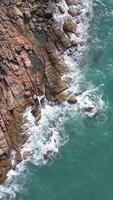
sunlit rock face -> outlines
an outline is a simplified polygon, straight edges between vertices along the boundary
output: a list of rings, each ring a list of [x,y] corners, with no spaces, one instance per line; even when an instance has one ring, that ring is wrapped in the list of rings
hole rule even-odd
[[[30,154],[30,152],[25,152],[21,153],[20,148],[26,141],[29,136],[29,131],[25,129],[24,125],[27,120],[23,115],[29,105],[32,109],[32,112],[35,117],[37,125],[41,117],[41,108],[46,99],[56,104],[58,104],[66,100],[70,103],[76,103],[77,99],[70,94],[68,84],[66,79],[62,78],[68,72],[68,67],[65,63],[64,58],[64,52],[72,47],[76,47],[77,43],[73,40],[71,40],[70,34],[76,35],[76,24],[72,18],[79,14],[78,10],[69,6],[78,5],[80,2],[76,0],[66,0],[65,3],[67,11],[60,6],[60,0],[48,1],[42,0],[38,1],[32,0],[23,1],[19,0],[7,0],[3,1],[0,1],[0,182],[2,183],[7,177],[7,173],[11,168],[15,169],[16,165],[24,159],[26,159]],[[62,16],[68,11],[68,18],[62,20],[62,27],[56,20],[54,15],[56,11],[60,12]],[[12,151],[14,152],[13,155],[12,157]]]

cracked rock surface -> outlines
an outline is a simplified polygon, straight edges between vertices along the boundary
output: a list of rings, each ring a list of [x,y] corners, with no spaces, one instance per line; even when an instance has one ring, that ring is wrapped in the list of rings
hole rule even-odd
[[[1,0],[0,3],[0,184],[7,178],[7,174],[10,169],[13,168],[12,163],[12,151],[15,151],[15,166],[23,159],[20,150],[21,145],[25,143],[28,137],[27,131],[23,127],[26,119],[23,118],[23,114],[28,106],[31,106],[35,114],[37,124],[41,117],[41,104],[46,99],[56,103],[60,103],[66,99],[70,103],[76,103],[76,99],[73,95],[71,98],[67,92],[68,84],[62,77],[67,72],[68,68],[62,59],[61,55],[66,49],[70,48],[73,44],[67,34],[69,32],[76,34],[76,26],[71,19],[67,19],[64,23],[62,30],[55,21],[53,16],[56,7],[59,1],[35,0]],[[80,1],[76,0],[66,0],[68,6],[76,5]],[[70,8],[69,13],[73,16],[77,15],[77,10]],[[41,97],[42,102],[39,102],[37,97]],[[60,8],[60,12],[64,13],[65,11]]]

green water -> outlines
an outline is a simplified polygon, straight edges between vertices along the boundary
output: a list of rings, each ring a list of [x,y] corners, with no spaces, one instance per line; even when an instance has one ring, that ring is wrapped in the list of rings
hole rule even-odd
[[[69,142],[64,146],[62,148],[54,161],[50,161],[46,166],[39,166],[37,167],[31,164],[28,164],[28,174],[25,182],[23,191],[17,195],[16,200],[113,200],[113,0],[101,0],[99,1],[93,0],[93,8],[94,16],[91,23],[89,33],[90,36],[88,42],[89,49],[86,56],[84,65],[81,70],[84,75],[87,82],[97,87],[102,84],[104,84],[101,89],[102,97],[107,106],[105,110],[100,115],[93,118],[89,118],[86,116],[80,114],[76,117],[70,117],[65,119],[63,124],[65,131],[69,136]]]

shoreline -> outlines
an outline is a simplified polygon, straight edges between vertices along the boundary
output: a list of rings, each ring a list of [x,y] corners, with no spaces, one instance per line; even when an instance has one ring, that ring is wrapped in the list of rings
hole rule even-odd
[[[76,16],[80,15],[76,8],[77,5],[80,5],[80,2],[75,0],[67,0],[67,9],[73,7],[68,11],[72,13],[64,21],[61,29],[59,24],[55,22],[53,11],[57,9],[61,16],[66,12],[61,5],[54,3],[48,7],[48,1],[44,6],[40,0],[39,5],[25,4],[20,2],[16,6],[15,1],[8,5],[2,5],[1,11],[7,23],[5,28],[3,19],[1,19],[3,31],[7,30],[9,33],[3,41],[8,41],[10,45],[7,52],[4,45],[0,51],[8,53],[3,57],[2,63],[6,63],[7,69],[3,65],[1,81],[3,92],[3,97],[0,102],[1,112],[1,134],[0,134],[2,142],[4,141],[5,147],[0,159],[5,161],[1,162],[1,171],[0,182],[2,183],[6,179],[8,171],[22,161],[22,156],[26,160],[29,156],[29,152],[25,152],[21,155],[20,147],[28,140],[29,136],[26,132],[29,132],[29,127],[26,131],[23,126],[28,119],[23,118],[23,114],[29,106],[32,108],[32,112],[35,118],[36,125],[38,125],[41,118],[41,108],[44,104],[45,99],[56,104],[59,104],[66,100],[69,104],[75,104],[78,98],[69,91],[69,84],[66,79],[61,78],[68,73],[68,67],[65,63],[64,54],[65,51],[69,50],[70,55],[77,51],[77,43],[74,39],[79,36],[76,32],[76,21],[75,23]],[[13,149],[14,153],[14,166],[12,166],[12,158],[11,153]],[[85,111],[92,112],[92,107]],[[12,21],[11,22],[7,21],[9,17]],[[8,17],[6,14],[9,8]],[[18,27],[20,28],[20,32],[18,32]],[[9,58],[6,56],[9,52]],[[5,137],[7,132],[9,136]],[[5,153],[7,157],[3,157]],[[14,23],[16,28],[13,27]],[[12,29],[9,30],[10,26]],[[73,36],[77,34],[74,38]]]

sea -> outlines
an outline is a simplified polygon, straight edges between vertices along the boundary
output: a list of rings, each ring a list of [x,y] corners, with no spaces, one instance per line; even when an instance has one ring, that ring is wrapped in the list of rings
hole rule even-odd
[[[28,118],[29,122],[26,126],[31,134],[28,141],[21,149],[21,151],[30,150],[34,152],[29,159],[18,165],[15,171],[11,170],[8,175],[7,181],[2,185],[0,185],[0,200],[113,200],[113,0],[82,0],[81,13],[77,20],[80,22],[77,27],[79,37],[71,36],[73,40],[78,40],[79,45],[77,51],[73,48],[71,52],[68,50],[64,52],[63,57],[69,69],[67,74],[61,79],[66,79],[69,83],[71,93],[77,96],[77,103],[72,105],[65,102],[59,105],[52,105],[52,103],[46,101],[45,105],[42,109],[42,117],[38,126],[34,124],[36,123],[31,111],[31,107],[27,108],[23,116]],[[65,15],[58,12],[55,13],[54,17],[61,27],[64,19],[68,17],[67,6],[64,0],[61,0],[60,4],[62,5],[65,10]],[[44,154],[48,151],[49,153],[49,160],[44,160]]]

